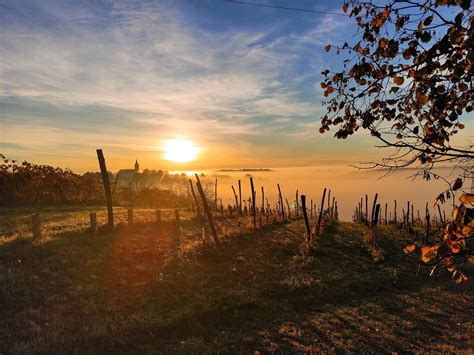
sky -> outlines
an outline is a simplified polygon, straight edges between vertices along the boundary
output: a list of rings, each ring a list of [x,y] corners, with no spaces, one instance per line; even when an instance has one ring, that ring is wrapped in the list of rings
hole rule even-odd
[[[365,133],[348,140],[336,140],[331,133],[322,135],[317,132],[323,111],[320,71],[337,64],[338,59],[322,50],[327,43],[342,43],[355,32],[354,21],[342,15],[342,1],[272,0],[255,2],[333,12],[337,15],[297,12],[234,4],[220,0],[104,1],[48,1],[0,0],[0,152],[11,158],[70,168],[79,172],[98,170],[95,149],[103,148],[110,169],[131,168],[137,157],[142,168],[176,170],[252,167],[276,167],[351,164],[380,156],[384,153],[374,147],[375,142]],[[201,149],[197,160],[187,163],[175,163],[164,160],[162,148],[166,140],[176,138],[190,139]]]

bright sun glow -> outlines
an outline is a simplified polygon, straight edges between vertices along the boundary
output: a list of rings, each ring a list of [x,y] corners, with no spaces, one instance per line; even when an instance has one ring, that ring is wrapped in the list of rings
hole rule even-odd
[[[164,159],[167,160],[177,162],[187,162],[195,160],[200,150],[200,148],[194,146],[193,142],[189,140],[183,139],[172,139],[166,141],[164,145]]]

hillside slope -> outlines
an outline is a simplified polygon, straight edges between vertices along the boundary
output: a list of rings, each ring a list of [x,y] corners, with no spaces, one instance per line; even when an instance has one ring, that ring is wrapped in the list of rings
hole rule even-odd
[[[219,249],[200,247],[193,251],[184,251],[177,257],[170,256],[173,241],[168,235],[156,235],[151,228],[145,227],[132,231],[124,229],[115,234],[93,237],[83,234],[70,238],[61,238],[35,246],[22,239],[0,247],[0,304],[5,305],[0,312],[0,353],[35,352],[189,352],[214,352],[331,351],[342,349],[353,352],[432,351],[452,352],[473,349],[473,304],[472,281],[462,285],[455,285],[445,277],[431,278],[423,270],[416,276],[417,267],[401,254],[406,236],[389,228],[381,229],[380,243],[386,257],[383,262],[374,263],[362,241],[365,227],[351,223],[334,223],[326,228],[321,239],[314,243],[312,255],[304,261],[300,254],[304,228],[300,221],[283,226],[268,227],[259,231],[225,240]]]

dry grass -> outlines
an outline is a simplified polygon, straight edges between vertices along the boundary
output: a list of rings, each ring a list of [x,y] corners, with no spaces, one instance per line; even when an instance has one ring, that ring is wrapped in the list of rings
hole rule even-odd
[[[302,260],[297,256],[303,239],[303,226],[300,221],[286,225],[269,226],[256,232],[226,238],[219,249],[200,246],[192,232],[182,236],[186,245],[195,245],[181,252],[171,224],[159,231],[151,224],[139,224],[132,230],[122,226],[111,232],[105,232],[94,238],[85,231],[53,238],[47,243],[32,244],[30,239],[20,238],[0,246],[0,302],[3,306],[0,315],[0,353],[129,352],[189,353],[222,351],[236,353],[259,351],[344,351],[365,353],[438,351],[445,352],[469,352],[472,347],[472,281],[460,286],[452,284],[446,277],[428,278],[426,271],[416,275],[417,268],[400,253],[407,237],[403,233],[383,227],[378,237],[386,260],[375,264],[362,240],[365,230],[363,226],[350,223],[335,223],[327,227],[308,259]]]

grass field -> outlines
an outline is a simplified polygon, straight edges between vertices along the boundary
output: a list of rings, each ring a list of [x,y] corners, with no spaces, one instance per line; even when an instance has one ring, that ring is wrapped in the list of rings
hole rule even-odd
[[[48,242],[32,243],[30,238],[16,238],[0,245],[0,353],[168,352],[183,353],[222,352],[239,353],[287,351],[317,351],[330,352],[338,350],[361,353],[438,351],[443,352],[470,352],[473,346],[473,304],[472,281],[457,286],[445,276],[430,278],[424,269],[417,276],[417,267],[400,253],[408,238],[403,233],[386,226],[380,229],[380,241],[385,261],[374,263],[363,241],[365,227],[352,223],[335,222],[327,227],[308,260],[300,256],[304,227],[300,220],[284,225],[268,226],[255,232],[226,238],[220,247],[203,246],[190,235],[186,248],[181,249],[170,228],[158,231],[154,225],[144,223],[130,229],[122,225],[113,232],[103,232],[94,238],[85,230],[49,238]]]

